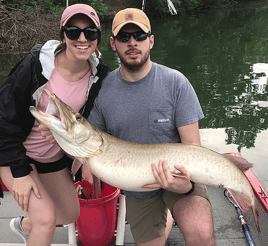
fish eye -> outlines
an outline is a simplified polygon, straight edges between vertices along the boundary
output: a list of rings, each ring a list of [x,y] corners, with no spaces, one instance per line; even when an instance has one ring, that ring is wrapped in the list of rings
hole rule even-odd
[[[81,121],[82,120],[82,116],[81,115],[77,115],[76,118],[77,121]]]

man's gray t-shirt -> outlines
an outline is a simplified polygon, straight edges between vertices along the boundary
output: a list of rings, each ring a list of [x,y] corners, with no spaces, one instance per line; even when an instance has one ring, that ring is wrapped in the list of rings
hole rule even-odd
[[[130,82],[123,79],[120,74],[119,69],[114,70],[103,80],[103,84],[98,96],[95,100],[93,108],[88,119],[91,123],[110,134],[118,138],[129,141],[139,143],[175,143],[180,142],[180,137],[177,128],[198,121],[204,117],[196,94],[193,88],[185,76],[178,71],[155,63],[153,63],[151,70],[145,77],[138,81],[134,82]],[[125,191],[126,195],[137,200],[151,198],[160,192],[160,190],[147,192],[135,192]]]

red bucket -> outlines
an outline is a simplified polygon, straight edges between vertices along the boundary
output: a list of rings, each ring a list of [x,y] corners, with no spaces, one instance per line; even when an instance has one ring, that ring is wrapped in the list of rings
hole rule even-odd
[[[84,246],[107,246],[113,243],[116,239],[114,235],[115,233],[117,217],[117,206],[118,198],[120,194],[120,189],[111,186],[103,182],[102,181],[102,186],[101,197],[96,199],[88,199],[88,200],[79,198],[80,206],[80,217],[76,222],[78,231],[78,235],[80,244]],[[75,186],[81,185],[85,190],[88,195],[90,195],[90,184],[85,179],[81,182],[77,182]]]
[[[1,179],[0,180],[0,186],[1,186],[3,191],[9,191],[3,183]]]

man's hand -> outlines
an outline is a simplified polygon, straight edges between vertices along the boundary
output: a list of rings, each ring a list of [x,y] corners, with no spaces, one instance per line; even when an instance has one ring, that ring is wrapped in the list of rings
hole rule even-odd
[[[180,165],[175,165],[176,170],[176,174],[172,174],[169,169],[166,161],[162,161],[160,160],[158,165],[158,169],[153,163],[152,165],[152,169],[154,176],[157,181],[157,183],[144,185],[143,188],[162,188],[173,192],[180,193],[187,193],[192,188],[192,184],[190,182],[190,174],[186,169],[186,168]]]
[[[45,138],[46,140],[52,144],[55,144],[56,142],[56,141],[53,136],[49,128],[46,126],[42,124],[40,124],[39,129],[40,133],[41,131],[41,136]]]
[[[238,167],[242,172],[246,172],[247,171],[251,168],[252,168],[254,164],[250,163],[245,159],[243,157],[239,157],[231,155],[223,154],[224,157],[228,159]]]
[[[12,190],[12,194],[16,201],[23,211],[27,212],[28,210],[29,203],[29,199],[31,192],[32,189],[36,197],[40,199],[42,197],[41,196],[38,189],[36,184],[30,175],[28,175],[20,178],[14,178],[14,180]]]

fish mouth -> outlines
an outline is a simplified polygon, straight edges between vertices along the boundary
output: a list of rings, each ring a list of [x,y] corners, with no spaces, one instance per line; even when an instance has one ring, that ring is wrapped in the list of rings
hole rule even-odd
[[[49,100],[48,105],[45,112],[39,111],[44,117],[48,117],[52,118],[61,122],[61,113],[57,104],[56,98],[54,94],[50,94],[49,96]]]
[[[55,94],[51,93],[49,97],[48,105],[45,112],[38,110],[34,107],[30,105],[30,111],[37,120],[45,125],[52,130],[58,129],[55,131],[68,131],[68,127],[65,122],[61,119],[65,118],[63,116],[63,112],[61,109],[59,100]]]

